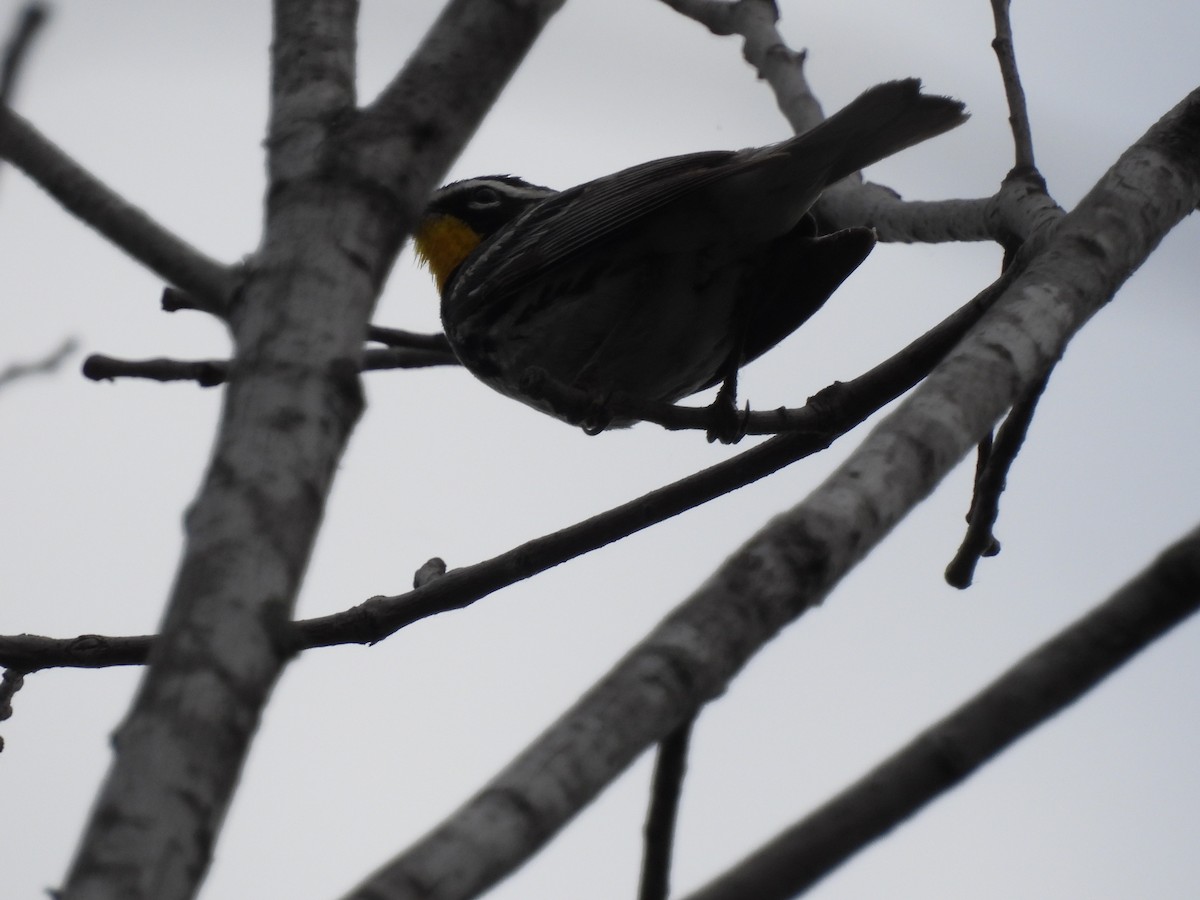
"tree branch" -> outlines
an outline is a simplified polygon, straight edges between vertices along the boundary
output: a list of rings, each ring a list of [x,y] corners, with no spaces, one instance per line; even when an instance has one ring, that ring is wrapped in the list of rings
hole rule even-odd
[[[781,900],[798,896],[842,863],[969,776],[1011,744],[1073,703],[1136,655],[1200,608],[1200,532],[1198,528],[1166,550],[1148,567],[1098,607],[1034,650],[975,696],[852,785],[701,889],[688,896],[687,900]]]
[[[8,160],[57,200],[63,207],[133,258],[166,280],[202,299],[209,309],[223,308],[233,295],[237,283],[233,270],[207,257],[150,218],[146,213],[130,204],[77,164],[25,120],[9,109],[0,108],[0,157]]]
[[[1114,167],[1052,234],[1045,246],[974,331],[805,502],[772,520],[557,722],[457,812],[359,886],[349,897],[415,898],[415,886],[432,883],[448,858],[457,861],[453,887],[442,881],[440,900],[471,898],[521,864],[648,746],[660,740],[702,705],[718,695],[758,648],[810,607],[821,602],[843,576],[889,532],[985,434],[1021,393],[1058,358],[1066,342],[1106,301],[1168,231],[1200,202],[1200,91],[1196,91],[1157,124]]]
[[[274,0],[274,39],[271,46],[271,113],[267,137],[269,176],[272,189],[268,206],[284,201],[286,192],[298,185],[306,187],[320,170],[329,168],[341,148],[327,138],[354,112],[357,97],[355,91],[357,0]]]
[[[999,499],[1006,486],[1007,475],[1020,450],[1041,396],[1049,381],[1050,371],[1046,372],[1013,407],[994,440],[987,443],[987,452],[981,454],[980,467],[975,482],[973,499],[968,516],[968,528],[960,548],[944,573],[947,584],[965,590],[972,582],[975,568],[981,557],[993,555],[1000,549],[992,531],[998,516]]]
[[[669,895],[671,858],[673,854],[676,821],[687,764],[688,750],[694,719],[688,719],[662,741],[659,747],[651,789],[651,801],[644,829],[644,854],[638,900],[667,900]]]
[[[0,676],[0,721],[5,721],[12,716],[12,701],[15,694],[24,685],[24,673],[14,669],[5,669]],[[0,736],[0,753],[4,748],[5,744],[3,738]]]
[[[368,328],[366,340],[384,344],[389,347],[443,352],[453,355],[449,342],[443,333],[425,334],[373,325]]]
[[[224,384],[228,379],[230,364],[228,360],[197,360],[191,361],[162,358],[143,360],[123,360],[94,353],[85,360],[82,370],[83,376],[96,381],[105,381],[120,378],[139,378],[162,382],[193,381],[203,388]],[[457,359],[451,352],[397,347],[367,349],[363,352],[361,371],[371,371],[420,368],[459,364]]]
[[[34,375],[52,373],[78,348],[77,341],[68,337],[58,348],[39,360],[27,363],[12,363],[0,371],[0,389],[12,382]]]
[[[0,65],[0,107],[6,107],[10,105],[19,74],[34,39],[48,17],[48,10],[42,3],[28,2],[21,10],[5,47]]]
[[[1035,163],[1031,130],[1025,96],[1021,83],[1015,53],[1010,16],[1010,0],[991,0],[995,25],[996,36],[992,45],[997,56],[1010,112],[1009,119],[1013,134],[1015,151],[1015,167],[1019,170],[1035,170]]]
[[[756,71],[758,77],[768,83],[776,98],[779,108],[796,134],[809,130],[824,119],[824,114],[804,75],[805,51],[792,51],[786,44],[776,26],[780,17],[775,0],[662,0],[672,9],[700,23],[717,36],[740,35],[743,39],[743,57]]]

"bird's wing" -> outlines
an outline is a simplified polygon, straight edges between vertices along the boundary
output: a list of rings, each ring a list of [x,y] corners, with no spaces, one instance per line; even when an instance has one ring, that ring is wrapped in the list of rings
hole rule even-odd
[[[774,242],[761,253],[749,276],[751,280],[743,289],[742,302],[752,305],[742,310],[748,322],[742,350],[742,364],[748,363],[766,352],[795,331],[820,309],[841,284],[869,255],[876,241],[874,233],[870,228],[853,227],[819,237],[813,236],[810,216],[807,221]],[[719,383],[720,378],[715,378],[706,387]]]
[[[563,192],[537,204],[500,231],[478,252],[476,260],[486,259],[487,282],[480,285],[492,299],[520,288],[583,250],[599,245],[687,194],[740,170],[746,157],[737,151],[710,151],[651,161]]]

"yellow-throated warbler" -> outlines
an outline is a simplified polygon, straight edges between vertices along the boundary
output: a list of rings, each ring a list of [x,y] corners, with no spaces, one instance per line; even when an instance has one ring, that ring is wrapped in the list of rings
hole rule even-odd
[[[465,368],[498,391],[578,425],[585,411],[528,391],[532,372],[576,391],[597,406],[619,391],[640,401],[668,403],[722,382],[731,413],[737,367],[766,352],[806,321],[873,249],[873,231],[855,227],[819,237],[809,210],[826,187],[871,163],[958,125],[967,118],[961,102],[921,93],[917,79],[878,85],[808,132],[768,147],[695,153],[648,162],[560,192],[505,175],[449,183],[434,194],[415,236],[415,248],[438,282],[445,335]]]

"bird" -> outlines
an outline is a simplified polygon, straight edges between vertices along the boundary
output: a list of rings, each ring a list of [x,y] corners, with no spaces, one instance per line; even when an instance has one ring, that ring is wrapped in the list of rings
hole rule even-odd
[[[826,188],[868,165],[961,124],[968,117],[962,102],[922,92],[918,78],[878,84],[808,131],[773,145],[739,150],[707,151],[657,159],[560,191],[505,174],[450,182],[433,193],[414,231],[414,252],[437,282],[443,330],[458,360],[477,378],[503,394],[593,433],[636,421],[620,413],[620,398],[664,406],[719,384],[708,439],[737,440],[736,378],[740,367],[764,354],[807,321],[868,255],[876,242],[873,230],[859,226],[820,234],[811,208]]]

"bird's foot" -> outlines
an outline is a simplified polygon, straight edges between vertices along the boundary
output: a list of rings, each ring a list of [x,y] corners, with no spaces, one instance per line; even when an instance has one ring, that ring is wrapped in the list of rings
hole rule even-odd
[[[740,411],[732,393],[727,393],[723,387],[708,409],[709,424],[706,430],[706,436],[709,443],[717,441],[724,444],[736,444],[747,434],[750,410],[748,402]]]

